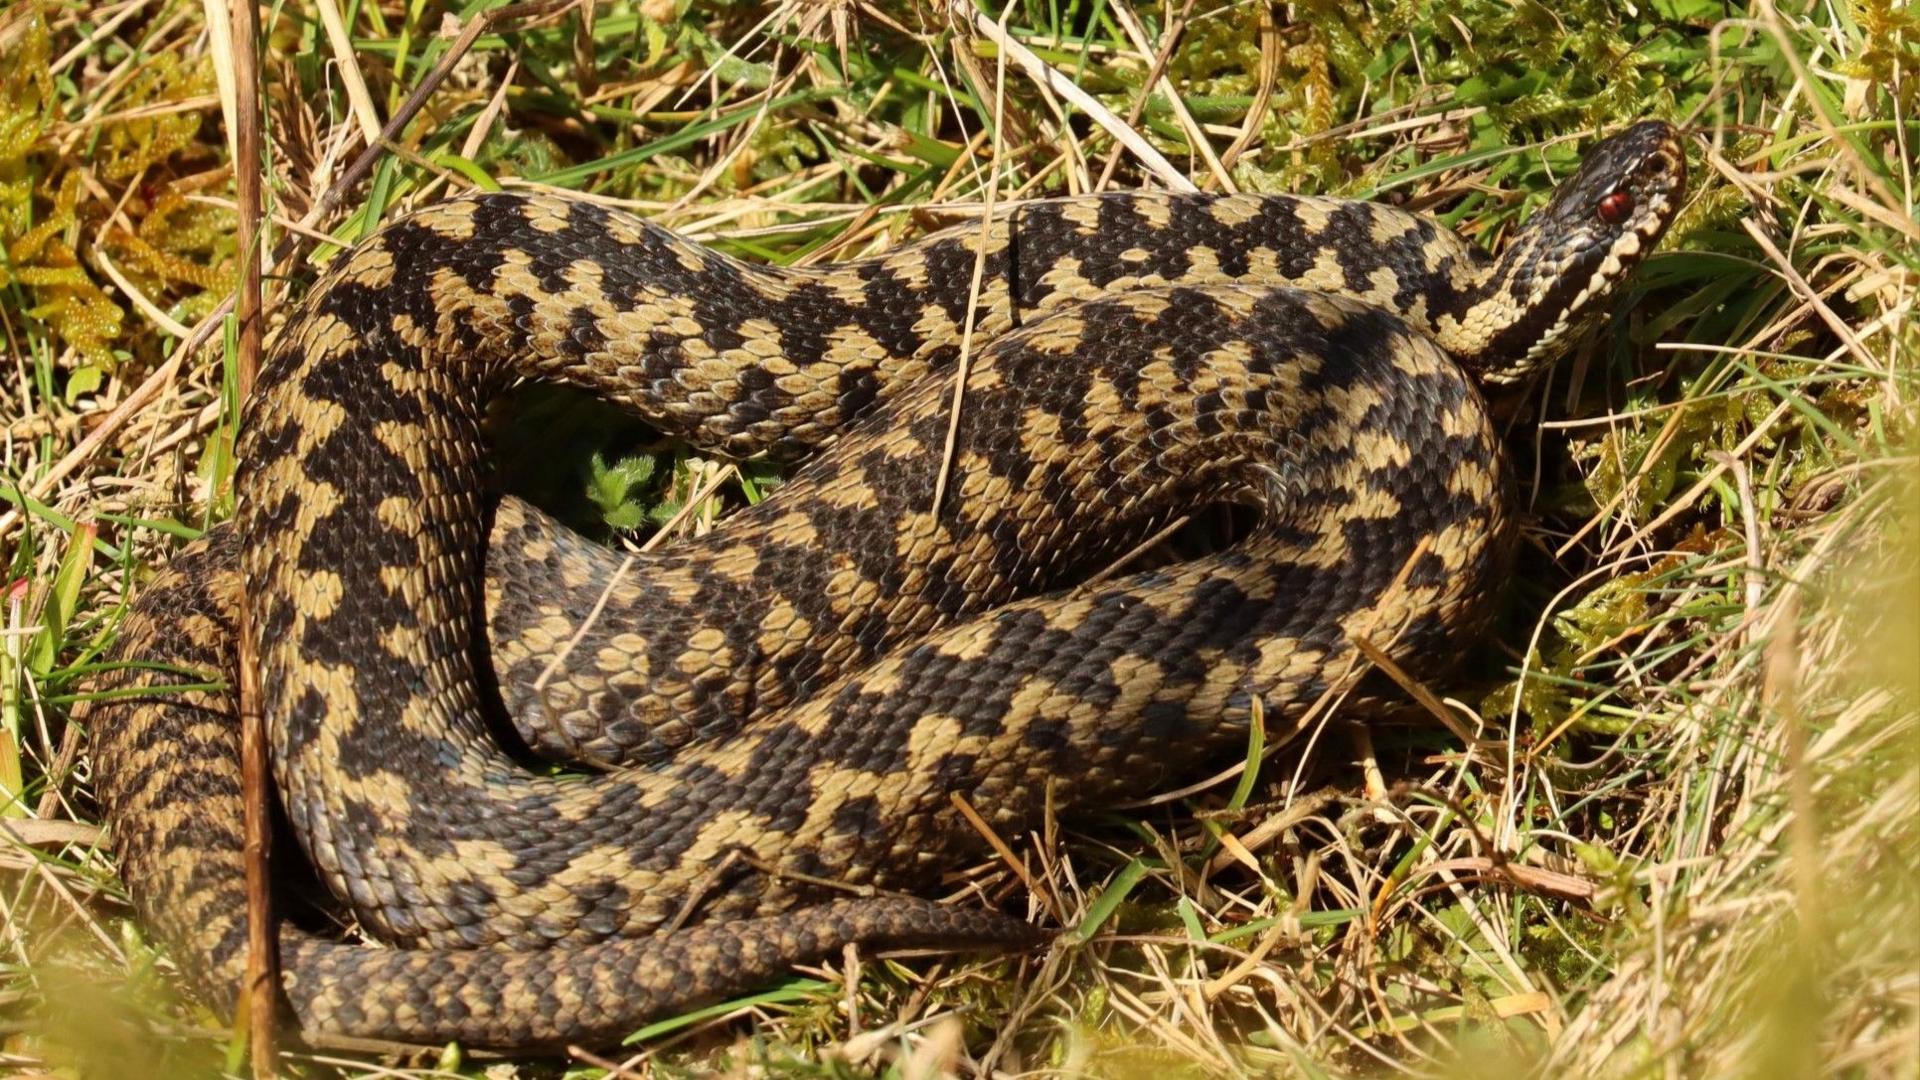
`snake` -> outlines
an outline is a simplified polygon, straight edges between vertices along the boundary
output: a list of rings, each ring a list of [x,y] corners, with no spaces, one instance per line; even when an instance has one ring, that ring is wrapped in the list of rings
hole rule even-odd
[[[399,217],[330,261],[270,344],[239,435],[235,517],[181,550],[126,608],[107,668],[75,715],[89,729],[93,781],[122,878],[139,916],[210,1006],[234,1006],[246,945],[236,641],[251,639],[277,806],[303,860],[361,937],[281,920],[279,1004],[305,1032],[525,1050],[617,1040],[646,1020],[737,994],[854,944],[967,950],[1032,948],[1049,935],[995,908],[925,898],[959,859],[985,848],[957,802],[1005,836],[1041,818],[1152,793],[1246,744],[1256,710],[1276,724],[1341,688],[1374,695],[1357,643],[1369,642],[1413,673],[1442,673],[1483,628],[1513,549],[1512,483],[1483,392],[1526,382],[1609,311],[1608,299],[1660,240],[1685,194],[1685,155],[1674,127],[1648,119],[1601,140],[1493,257],[1430,217],[1370,201],[1294,195],[1127,192],[1030,200],[872,256],[804,267],[744,263],[586,196],[521,190],[467,193]],[[633,554],[593,544],[493,484],[488,409],[530,379],[584,388],[714,456],[798,461],[788,483],[705,534]],[[1126,554],[1196,513],[1220,505],[1250,508],[1245,533],[1185,561],[1128,564]]]

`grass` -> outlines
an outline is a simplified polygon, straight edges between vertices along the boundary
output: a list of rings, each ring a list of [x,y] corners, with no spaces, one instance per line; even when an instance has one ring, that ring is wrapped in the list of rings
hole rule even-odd
[[[1331,4],[1036,0],[986,14],[1105,116],[1068,105],[956,9],[931,3],[569,3],[488,28],[356,188],[327,199],[340,174],[485,6],[296,0],[264,9],[271,239],[298,238],[297,254],[269,268],[269,308],[282,312],[338,248],[411,206],[469,186],[564,186],[622,202],[733,254],[782,264],[846,257],[895,244],[990,200],[1138,185],[1157,166],[1113,139],[1121,127],[1202,187],[1325,192],[1406,202],[1494,245],[1577,159],[1580,137],[1650,114],[1691,125],[1694,190],[1681,220],[1610,322],[1513,409],[1512,440],[1529,512],[1526,549],[1501,629],[1446,694],[1472,746],[1434,724],[1373,724],[1335,708],[1298,739],[1273,738],[1254,768],[1183,798],[1005,837],[1025,869],[985,862],[966,877],[1062,919],[1072,944],[1030,961],[855,958],[724,1010],[672,1020],[624,1060],[526,1063],[522,1075],[1005,1073],[1080,1074],[1894,1076],[1920,1075],[1920,746],[1920,474],[1912,454],[1920,232],[1914,223],[1920,19],[1890,0],[1746,5],[1695,0]],[[0,1067],[25,1073],[206,1075],[244,1062],[223,1022],[183,1003],[130,916],[93,822],[83,735],[65,721],[130,592],[184,540],[224,515],[235,399],[231,343],[217,312],[238,277],[225,89],[202,7],[172,0],[13,4],[0,17],[0,944]],[[759,497],[776,478],[751,465],[694,513],[677,512],[724,468],[570,401],[535,401],[530,423],[573,431],[543,495],[585,528],[705,528],[720,507]],[[331,1048],[289,1059],[303,1075],[512,1075],[457,1051],[398,1059]]]

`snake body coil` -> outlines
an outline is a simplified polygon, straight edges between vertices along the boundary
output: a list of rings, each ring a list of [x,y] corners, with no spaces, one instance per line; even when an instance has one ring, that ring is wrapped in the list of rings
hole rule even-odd
[[[1044,805],[1081,806],[1150,789],[1242,740],[1254,696],[1272,718],[1296,715],[1351,669],[1362,636],[1417,671],[1475,632],[1508,546],[1502,458],[1472,381],[1511,381],[1556,354],[1665,229],[1684,184],[1674,131],[1646,122],[1602,144],[1495,262],[1428,219],[1365,203],[1275,196],[1120,195],[1041,202],[870,260],[803,270],[743,266],[617,211],[548,195],[488,194],[453,200],[394,223],[332,264],[275,343],[246,417],[237,522],[183,552],[126,617],[118,655],[147,662],[229,672],[237,610],[250,604],[275,775],[292,829],[319,876],[384,949],[281,932],[286,998],[309,1030],[518,1048],[617,1037],[647,1016],[740,989],[851,942],[1018,945],[1036,934],[1007,917],[897,896],[825,901],[817,881],[912,891],[973,845],[948,799],[958,789],[998,827],[1017,830]],[[244,946],[236,723],[226,694],[156,691],[179,679],[144,665],[113,671],[89,710],[98,792],[139,910],[210,999],[230,1001]],[[703,538],[627,560],[586,544],[519,502],[489,497],[480,424],[489,399],[522,376],[586,386],[699,445],[731,455],[820,451],[782,491]],[[1182,513],[1227,501],[1259,507],[1261,524],[1235,546],[1195,561],[1071,587]],[[547,757],[613,766],[586,776],[539,772],[500,748],[506,722]],[[970,318],[981,346],[968,362],[943,501],[932,499],[949,448],[953,361]]]

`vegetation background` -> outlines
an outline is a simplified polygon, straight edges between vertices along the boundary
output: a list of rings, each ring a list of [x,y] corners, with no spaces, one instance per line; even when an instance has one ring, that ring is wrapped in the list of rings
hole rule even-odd
[[[1017,0],[1002,11],[937,0],[548,0],[488,15],[492,0],[284,0],[263,5],[268,305],[282,314],[330,256],[405,208],[474,186],[563,187],[621,203],[742,258],[792,264],[870,253],[1007,199],[1191,180],[1209,190],[1320,192],[1408,204],[1495,246],[1575,163],[1587,137],[1650,114],[1689,126],[1694,189],[1679,223],[1605,326],[1510,411],[1528,516],[1526,551],[1497,640],[1447,693],[1450,721],[1366,726],[1336,709],[1248,754],[1249,769],[1176,799],[1004,839],[1022,866],[990,861],[956,877],[1067,925],[1064,944],[1040,958],[961,961],[858,956],[745,1001],[656,1024],[628,1058],[500,1065],[451,1049],[407,1056],[329,1046],[288,1056],[300,1073],[405,1076],[957,1073],[1913,1077],[1920,1074],[1920,751],[1920,486],[1908,440],[1915,418],[1920,15],[1896,1],[1308,0]],[[226,304],[237,284],[231,19],[216,0],[15,1],[0,11],[0,986],[0,1070],[62,1075],[195,1076],[242,1067],[231,1025],[181,1000],[168,965],[134,925],[95,823],[83,732],[66,722],[129,597],[177,545],[226,516],[237,380]],[[577,401],[535,396],[520,411],[539,442],[515,482],[616,543],[692,528],[778,484],[770,471],[704,460]]]

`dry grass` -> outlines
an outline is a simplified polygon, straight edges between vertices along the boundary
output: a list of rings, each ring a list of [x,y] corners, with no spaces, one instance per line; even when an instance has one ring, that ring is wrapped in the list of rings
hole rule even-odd
[[[1506,625],[1453,687],[1452,724],[1371,724],[1337,707],[1184,797],[1004,838],[1022,870],[987,862],[964,876],[1075,928],[1065,945],[1037,960],[895,961],[865,955],[741,1005],[668,1023],[622,1062],[523,1065],[519,1072],[969,1073],[1920,1076],[1920,746],[1920,472],[1912,456],[1920,231],[1914,223],[1920,24],[1889,1],[1828,4],[1374,4],[1029,4],[998,20],[923,2],[557,4],[480,33],[392,142],[377,138],[478,9],[300,0],[267,11],[269,200],[286,258],[269,265],[268,303],[281,312],[337,247],[407,207],[477,183],[588,189],[746,257],[798,263],[877,250],[987,202],[1148,182],[1410,199],[1493,243],[1566,169],[1579,136],[1648,113],[1695,125],[1695,191],[1683,219],[1616,319],[1517,409],[1512,441],[1534,514]],[[0,1068],[105,1075],[201,1075],[243,1063],[220,1021],[173,1000],[167,967],[134,928],[93,824],[83,737],[65,719],[127,596],[172,547],[226,513],[234,354],[218,309],[236,280],[223,19],[178,0],[121,0],[91,7],[15,3],[0,24],[0,795]],[[677,450],[648,465],[628,427],[591,415],[545,496],[585,525],[705,527],[715,507],[678,512],[725,467]],[[491,1075],[503,1067],[432,1053],[386,1072],[371,1051],[294,1054],[298,1069],[364,1075]],[[748,466],[715,505],[757,496],[769,476]],[[370,175],[340,183],[369,144]]]

